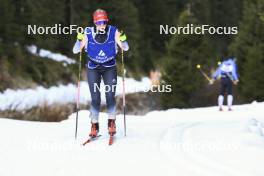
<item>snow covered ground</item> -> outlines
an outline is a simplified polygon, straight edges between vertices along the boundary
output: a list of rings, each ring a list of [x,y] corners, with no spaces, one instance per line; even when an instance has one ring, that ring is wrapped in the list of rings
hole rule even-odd
[[[25,110],[29,109],[33,107],[40,106],[44,104],[49,105],[56,103],[60,104],[75,103],[76,101],[76,94],[77,89],[75,84],[67,84],[69,85],[52,86],[54,87],[46,88],[40,86],[35,89],[18,90],[14,90],[8,89],[2,93],[0,93],[0,111],[9,110]],[[149,79],[146,77],[139,81],[132,78],[126,78],[125,81],[126,93],[132,93],[145,91],[150,89],[151,83]],[[88,84],[86,81],[81,82],[80,97],[80,103],[87,104],[91,99]],[[122,78],[118,76],[116,91],[116,95],[122,95]],[[102,80],[100,88],[104,92],[105,88]],[[102,103],[105,103],[105,97],[102,93],[101,99],[102,97]]]
[[[0,172],[1,176],[33,175],[44,176],[48,175],[59,176],[71,176],[75,175],[82,176],[92,175],[129,176],[141,175],[192,176],[264,176],[263,166],[264,160],[264,138],[263,134],[264,112],[264,103],[251,103],[253,104],[234,106],[234,111],[219,112],[216,107],[189,109],[172,109],[165,111],[153,111],[144,116],[127,116],[127,137],[123,137],[123,115],[118,115],[117,120],[117,140],[112,146],[108,146],[107,135],[107,115],[102,112],[100,120],[100,132],[103,136],[98,140],[85,146],[80,145],[87,137],[90,126],[88,111],[80,111],[78,139],[74,141],[75,114],[71,115],[68,120],[57,123],[52,123],[21,121],[5,119],[0,119]]]

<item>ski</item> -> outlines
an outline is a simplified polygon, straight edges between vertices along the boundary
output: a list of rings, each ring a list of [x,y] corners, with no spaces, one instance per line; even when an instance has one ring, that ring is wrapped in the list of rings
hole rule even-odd
[[[82,145],[85,146],[86,144],[96,140],[103,135],[98,135],[95,137],[91,137],[86,140]]]
[[[109,140],[109,145],[112,145],[114,141],[114,135],[110,135]]]

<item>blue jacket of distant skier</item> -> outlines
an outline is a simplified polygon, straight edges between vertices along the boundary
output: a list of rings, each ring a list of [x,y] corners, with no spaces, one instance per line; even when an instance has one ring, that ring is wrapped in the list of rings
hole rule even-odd
[[[238,80],[237,69],[237,67],[235,61],[231,58],[230,58],[226,60],[222,62],[222,63],[218,68],[213,74],[213,79],[217,79],[219,77],[223,78],[227,77],[225,78],[230,78],[232,80]]]
[[[109,28],[107,32],[107,38],[105,42],[103,43],[98,43],[94,38],[95,36],[94,27],[92,27],[86,28],[86,33],[88,41],[87,44],[86,49],[87,55],[92,62],[88,61],[88,66],[89,68],[93,68],[98,66],[98,64],[102,64],[104,66],[108,67],[112,66],[116,64],[115,59],[116,54],[117,56],[117,45],[115,41],[115,37],[116,31],[117,30],[114,26],[110,26],[109,24]]]

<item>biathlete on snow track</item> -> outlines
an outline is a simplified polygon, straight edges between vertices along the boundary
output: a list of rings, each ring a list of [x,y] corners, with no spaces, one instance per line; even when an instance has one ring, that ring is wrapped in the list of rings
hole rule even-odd
[[[98,122],[101,100],[101,93],[99,87],[100,87],[101,79],[102,77],[104,84],[111,89],[105,92],[106,102],[108,117],[108,130],[110,137],[110,141],[116,133],[116,126],[115,122],[116,118],[116,106],[115,93],[116,91],[117,77],[116,58],[119,47],[122,51],[128,51],[129,47],[126,39],[126,35],[118,30],[116,26],[109,25],[109,20],[106,11],[101,9],[97,9],[93,14],[93,19],[94,25],[90,27],[85,27],[85,34],[79,33],[77,35],[77,40],[73,48],[73,53],[76,54],[80,52],[84,49],[87,55],[87,76],[91,97],[90,113],[91,123],[91,130],[89,134],[90,138],[97,137],[99,132],[99,120]],[[108,142],[112,144],[112,141]]]
[[[238,81],[237,66],[235,62],[236,59],[233,57],[228,57],[225,59],[223,59],[223,61],[219,66],[212,76],[212,80],[211,84],[218,78],[222,79],[221,80],[220,86],[221,85],[220,89],[220,93],[218,97],[218,101],[219,111],[223,111],[223,108],[224,96],[227,91],[227,100],[228,110],[231,111],[232,109],[233,97],[232,84],[237,85]]]

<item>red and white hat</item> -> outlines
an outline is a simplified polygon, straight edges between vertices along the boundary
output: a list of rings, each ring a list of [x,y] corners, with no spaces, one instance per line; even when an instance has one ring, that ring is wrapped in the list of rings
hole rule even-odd
[[[97,9],[93,14],[93,22],[95,23],[100,21],[104,21],[108,22],[108,17],[106,11],[105,11],[101,9]]]

